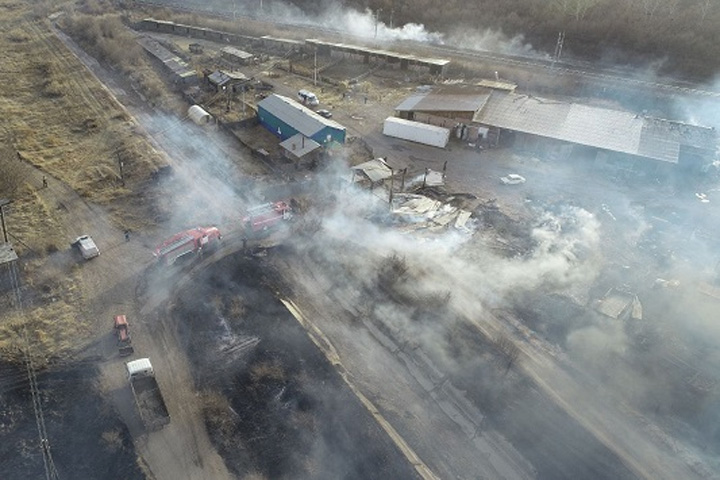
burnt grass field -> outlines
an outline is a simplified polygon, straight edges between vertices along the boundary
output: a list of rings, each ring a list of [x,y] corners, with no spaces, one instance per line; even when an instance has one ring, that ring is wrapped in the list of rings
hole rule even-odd
[[[249,474],[275,479],[413,479],[418,477],[413,468],[352,393],[303,329],[266,286],[262,260],[244,257],[238,254],[208,268],[194,278],[193,283],[177,294],[172,312],[191,361],[197,389],[202,392],[206,424],[213,440],[231,470],[241,478]]]
[[[98,370],[89,364],[64,368],[53,367],[37,376],[45,422],[54,462],[60,478],[138,480],[146,478],[137,464],[132,442],[126,427],[112,407],[101,395],[96,382]],[[3,480],[20,480],[46,478],[29,386],[24,367],[5,363],[0,365],[0,475]]]

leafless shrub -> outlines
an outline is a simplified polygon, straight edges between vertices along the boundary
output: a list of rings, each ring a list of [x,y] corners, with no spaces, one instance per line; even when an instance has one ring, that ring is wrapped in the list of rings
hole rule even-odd
[[[106,16],[98,17],[86,15],[75,15],[64,19],[62,27],[85,48],[101,60],[125,72],[129,72],[140,63],[142,56],[142,50],[133,37],[124,27],[119,17],[115,16]]]
[[[447,307],[452,297],[452,293],[449,291],[439,291],[419,296],[417,304],[421,309],[433,311],[441,310]]]
[[[221,393],[207,390],[201,393],[201,400],[203,413],[211,431],[219,435],[223,438],[229,438],[233,433],[237,425],[236,419],[232,414],[231,405],[227,398]]]
[[[241,297],[235,297],[231,299],[228,311],[229,315],[234,318],[240,318],[244,316],[246,312],[246,307]]]
[[[387,289],[391,289],[396,286],[399,282],[407,277],[408,267],[406,259],[396,254],[393,254],[382,263],[378,276],[378,282],[380,286]]]
[[[281,364],[273,362],[263,362],[255,365],[251,368],[250,376],[253,383],[259,383],[267,380],[284,381],[286,377],[286,374]]]
[[[27,178],[27,168],[17,156],[14,150],[6,146],[0,146],[0,197],[5,198],[13,198],[22,184],[24,184]]]
[[[111,452],[116,452],[122,449],[123,445],[122,437],[120,433],[117,429],[113,429],[102,433],[101,437],[104,443],[105,448]]]
[[[504,335],[500,335],[492,340],[492,344],[499,356],[505,368],[505,373],[506,375],[515,363],[516,363],[520,356],[521,350],[512,339]]]

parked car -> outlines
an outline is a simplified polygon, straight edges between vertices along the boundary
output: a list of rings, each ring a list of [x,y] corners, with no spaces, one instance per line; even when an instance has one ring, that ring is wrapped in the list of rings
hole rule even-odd
[[[501,182],[506,185],[511,185],[522,184],[526,182],[526,179],[522,176],[518,174],[509,174],[501,178]]]
[[[84,259],[90,259],[99,256],[100,252],[98,248],[92,238],[88,235],[83,235],[76,238],[74,242],[71,245],[72,247],[77,248]]]
[[[320,109],[315,112],[325,118],[331,118],[333,113],[326,109]]]

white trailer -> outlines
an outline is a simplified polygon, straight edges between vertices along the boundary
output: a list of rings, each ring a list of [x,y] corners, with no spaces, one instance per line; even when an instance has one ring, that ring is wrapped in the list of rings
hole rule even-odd
[[[441,148],[445,147],[449,140],[450,130],[446,128],[398,118],[394,117],[388,117],[384,123],[383,134],[392,137],[398,138]]]

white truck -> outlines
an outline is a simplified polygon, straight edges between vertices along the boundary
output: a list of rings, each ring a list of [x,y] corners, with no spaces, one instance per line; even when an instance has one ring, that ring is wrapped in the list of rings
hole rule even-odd
[[[449,129],[432,125],[393,117],[387,117],[384,123],[383,134],[392,137],[415,142],[440,148],[444,148],[449,141],[450,133]]]
[[[77,237],[71,246],[77,248],[83,258],[87,260],[96,257],[100,254],[99,250],[92,238],[88,235],[83,235],[78,237]]]
[[[170,423],[170,416],[163,397],[156,379],[152,365],[148,358],[140,358],[126,363],[126,370],[131,389],[141,418],[143,423],[148,430],[153,431],[161,429],[166,425]]]

